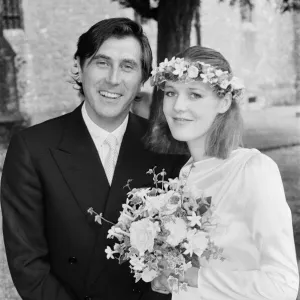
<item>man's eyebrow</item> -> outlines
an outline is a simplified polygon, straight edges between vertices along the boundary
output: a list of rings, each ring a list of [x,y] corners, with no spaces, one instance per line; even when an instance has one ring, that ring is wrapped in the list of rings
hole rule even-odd
[[[138,64],[135,60],[126,58],[121,61],[124,63],[128,63],[136,67],[138,66]]]
[[[95,55],[92,59],[93,60],[101,59],[102,57],[102,59],[111,60],[111,58],[110,57],[103,54],[99,54]]]

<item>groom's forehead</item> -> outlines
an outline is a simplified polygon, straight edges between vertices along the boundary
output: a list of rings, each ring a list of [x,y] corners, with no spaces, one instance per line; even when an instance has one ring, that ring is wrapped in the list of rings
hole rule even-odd
[[[90,61],[99,59],[103,59],[111,61],[115,61],[132,63],[140,66],[142,59],[142,48],[138,40],[135,37],[129,36],[122,38],[118,38],[112,37],[107,39],[101,44],[99,48],[88,60]]]

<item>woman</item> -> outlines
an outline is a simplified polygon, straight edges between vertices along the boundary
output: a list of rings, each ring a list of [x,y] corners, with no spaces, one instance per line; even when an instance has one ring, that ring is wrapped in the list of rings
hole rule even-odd
[[[218,230],[210,231],[210,237],[218,247],[222,249],[223,260],[201,257],[199,261],[200,267],[195,266],[187,270],[182,280],[188,284],[188,291],[172,295],[172,299],[235,300],[253,299],[296,300],[299,280],[293,235],[291,213],[286,201],[280,174],[276,163],[268,157],[255,149],[240,148],[242,122],[239,107],[243,89],[237,78],[233,77],[229,63],[220,53],[212,49],[196,46],[188,49],[170,61],[165,60],[153,73],[152,83],[163,90],[164,97],[152,119],[152,130],[148,141],[153,149],[163,152],[189,152],[191,157],[180,173],[180,177],[185,179],[187,188],[193,188],[211,198],[212,215],[217,222]],[[169,293],[167,280],[168,272],[152,281],[152,289],[161,293]]]

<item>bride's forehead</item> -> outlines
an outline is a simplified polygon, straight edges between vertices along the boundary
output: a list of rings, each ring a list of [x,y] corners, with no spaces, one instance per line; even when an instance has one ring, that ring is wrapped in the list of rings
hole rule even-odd
[[[170,87],[168,88],[181,89],[195,89],[206,90],[210,90],[210,85],[199,80],[195,80],[197,81],[186,82],[174,81],[166,81],[165,86],[165,88]]]

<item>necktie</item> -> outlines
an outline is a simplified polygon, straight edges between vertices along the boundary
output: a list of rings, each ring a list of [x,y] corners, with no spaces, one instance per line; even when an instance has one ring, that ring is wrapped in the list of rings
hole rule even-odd
[[[117,142],[117,138],[112,134],[109,134],[104,142],[109,148],[108,154],[105,160],[104,165],[105,170],[107,178],[110,184],[111,184],[114,172],[116,161]]]

